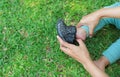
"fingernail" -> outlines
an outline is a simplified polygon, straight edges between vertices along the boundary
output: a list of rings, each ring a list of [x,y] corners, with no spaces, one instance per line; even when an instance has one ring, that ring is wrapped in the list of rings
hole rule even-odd
[[[58,34],[57,37],[58,39]]]

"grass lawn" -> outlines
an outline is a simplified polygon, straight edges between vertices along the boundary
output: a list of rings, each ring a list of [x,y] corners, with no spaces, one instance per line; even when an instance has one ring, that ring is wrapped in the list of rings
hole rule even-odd
[[[62,52],[59,48],[59,44],[56,38],[57,33],[56,30],[56,23],[59,18],[60,18],[64,19],[67,24],[72,24],[76,25],[79,21],[81,17],[94,11],[105,6],[110,5],[120,0],[0,0],[0,77],[90,77],[90,76],[86,70],[84,69],[82,65],[73,59]],[[120,31],[115,28],[116,27],[110,26],[106,26],[106,27],[98,32],[93,38],[89,39],[89,37],[86,41],[86,44],[93,60],[98,59],[101,55],[102,52],[106,49],[116,40],[117,40],[120,35]],[[119,61],[111,65],[106,68],[106,72],[112,77],[120,77],[120,63]]]

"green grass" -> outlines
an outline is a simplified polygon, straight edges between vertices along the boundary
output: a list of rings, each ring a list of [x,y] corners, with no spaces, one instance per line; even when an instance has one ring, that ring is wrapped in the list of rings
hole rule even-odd
[[[56,30],[56,23],[59,18],[60,18],[64,19],[67,24],[72,24],[76,25],[78,23],[82,16],[94,11],[102,7],[112,4],[120,0],[94,0],[96,1],[90,0],[0,0],[0,77],[90,77],[90,76],[81,65],[76,61],[63,53],[59,48],[59,43],[57,42],[56,35],[57,35]],[[98,59],[103,51],[109,47],[111,43],[115,41],[120,35],[120,31],[116,29],[117,28],[110,26],[112,27],[106,27],[98,32],[93,38],[89,39],[87,39],[86,44],[90,53],[91,54],[93,59]],[[119,77],[120,75],[120,65],[118,62],[109,66],[106,70],[107,73],[112,77]]]

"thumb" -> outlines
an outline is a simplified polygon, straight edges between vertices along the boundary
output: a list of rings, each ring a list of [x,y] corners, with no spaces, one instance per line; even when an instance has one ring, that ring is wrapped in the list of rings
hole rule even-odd
[[[78,28],[82,26],[83,24],[80,22],[79,22],[76,27]]]
[[[80,46],[85,46],[84,42],[80,39],[77,39],[77,43],[78,42]]]
[[[93,26],[89,26],[89,33],[90,39],[93,35],[94,31],[94,27]]]

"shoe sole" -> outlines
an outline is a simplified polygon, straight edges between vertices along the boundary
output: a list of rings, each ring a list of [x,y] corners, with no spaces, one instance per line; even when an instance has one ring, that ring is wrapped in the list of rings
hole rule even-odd
[[[62,40],[66,41],[65,40],[60,30],[61,29],[61,25],[62,21],[60,20],[59,19],[57,26],[57,31],[58,35],[62,38]]]

